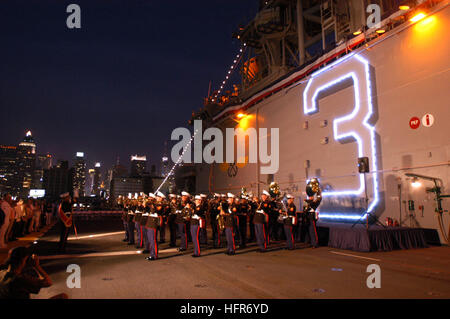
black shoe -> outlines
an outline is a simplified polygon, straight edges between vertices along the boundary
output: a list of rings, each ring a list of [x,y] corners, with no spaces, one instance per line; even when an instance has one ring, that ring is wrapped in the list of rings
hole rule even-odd
[[[182,252],[186,250],[187,249],[178,248],[178,252]]]
[[[135,247],[135,248],[140,249],[144,247],[138,245],[136,246]]]
[[[161,244],[165,243],[165,241],[163,240],[158,242]]]
[[[200,257],[200,255],[193,254],[192,257]]]
[[[230,255],[235,255],[235,252],[227,252],[226,254],[232,256]]]
[[[149,250],[143,250],[142,253],[144,254],[149,253]]]
[[[238,247],[241,249],[244,249],[248,247],[245,245],[243,245]]]
[[[267,251],[263,249],[258,249],[257,252],[261,253],[265,253]]]
[[[128,242],[128,239],[124,239],[121,241],[125,242]]]
[[[156,258],[152,257],[148,257],[144,258],[148,261],[152,261],[157,259]]]
[[[129,243],[126,245],[135,245],[135,243]]]
[[[176,247],[176,244],[170,244],[169,247]]]

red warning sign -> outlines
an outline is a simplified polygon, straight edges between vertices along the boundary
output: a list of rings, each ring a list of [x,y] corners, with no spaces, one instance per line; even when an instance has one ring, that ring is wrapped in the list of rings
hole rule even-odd
[[[413,129],[417,129],[420,125],[420,119],[417,117],[412,117],[409,122],[409,124],[412,130]]]

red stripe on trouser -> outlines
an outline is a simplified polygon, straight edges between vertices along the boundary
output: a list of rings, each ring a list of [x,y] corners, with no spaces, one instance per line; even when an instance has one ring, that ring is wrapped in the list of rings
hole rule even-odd
[[[140,226],[140,247],[142,247],[143,243],[143,235],[142,226]]]
[[[313,225],[316,239],[316,245],[318,245],[318,237],[316,229],[315,221],[313,221]]]
[[[185,242],[186,244],[185,245],[186,250],[188,246],[187,232],[186,228],[186,224],[184,224],[185,236]]]
[[[156,234],[157,232],[155,228],[154,233],[154,240],[155,254],[156,259],[158,256],[158,248]]]
[[[220,228],[218,224],[217,229],[218,243],[219,246],[220,244],[220,234],[221,236],[220,232]]]
[[[290,226],[291,235],[292,245],[294,245],[293,229],[293,228],[294,227]]]
[[[233,252],[235,250],[235,246],[234,235],[235,235],[233,229],[231,229],[231,232],[233,244]]]
[[[266,225],[262,224],[264,237],[264,246],[265,250],[267,248],[266,235],[265,230],[265,226]]]
[[[197,243],[198,251],[198,255],[200,255],[200,251],[199,238],[200,227],[201,226],[197,227]]]

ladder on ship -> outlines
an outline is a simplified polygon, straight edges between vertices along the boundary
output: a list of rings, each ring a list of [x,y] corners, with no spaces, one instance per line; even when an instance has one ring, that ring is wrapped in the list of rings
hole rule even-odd
[[[343,13],[337,10],[337,0],[323,0],[320,6],[320,11],[322,31],[322,48],[325,52],[326,48],[326,37],[329,32],[334,32],[335,38],[335,42],[338,43],[350,32],[349,16],[347,12]]]

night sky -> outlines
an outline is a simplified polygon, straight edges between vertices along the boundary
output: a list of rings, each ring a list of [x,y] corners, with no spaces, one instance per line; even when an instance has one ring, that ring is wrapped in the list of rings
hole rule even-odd
[[[181,126],[186,127],[192,111],[200,109],[211,79],[213,90],[218,88],[239,49],[240,42],[230,36],[242,24],[246,24],[257,12],[258,0],[163,1],[143,0],[20,0],[1,0],[0,5],[0,144],[17,145],[29,128],[32,132],[40,153],[51,153],[55,159],[73,160],[77,151],[85,152],[89,168],[96,162],[102,162],[104,168],[109,169],[119,156],[122,163],[128,166],[131,154],[146,155],[150,163],[158,163],[164,151],[164,140],[169,140],[173,129]],[[66,8],[71,2],[81,6],[81,29],[68,29]]]

